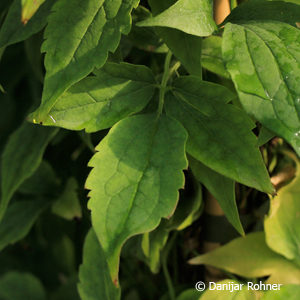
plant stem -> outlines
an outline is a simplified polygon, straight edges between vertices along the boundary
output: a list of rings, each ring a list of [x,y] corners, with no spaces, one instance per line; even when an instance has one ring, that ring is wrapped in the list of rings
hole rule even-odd
[[[162,263],[163,273],[165,277],[169,292],[169,295],[171,300],[175,300],[176,298],[176,296],[172,281],[172,280],[169,273],[167,265],[167,259],[170,251],[175,241],[177,236],[177,232],[175,232],[171,238],[169,242],[166,246],[162,254]]]
[[[165,94],[167,85],[167,82],[169,78],[170,72],[170,64],[172,55],[173,54],[169,51],[166,56],[165,62],[164,65],[164,71],[161,83],[159,95],[159,102],[158,111],[158,115],[161,115],[162,111],[163,111],[164,99]]]

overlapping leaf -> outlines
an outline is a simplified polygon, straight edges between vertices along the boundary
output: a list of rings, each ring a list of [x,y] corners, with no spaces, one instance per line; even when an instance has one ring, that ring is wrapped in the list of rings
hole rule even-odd
[[[232,180],[223,176],[209,168],[205,166],[205,165],[190,157],[189,160],[189,164],[195,176],[210,192],[216,199],[220,205],[226,216],[228,220],[240,234],[245,234],[240,220],[235,197],[235,182]]]
[[[25,26],[26,25],[28,21],[29,21],[39,8],[45,1],[46,0],[22,0],[22,22]]]
[[[93,226],[102,246],[109,265],[112,279],[117,282],[118,273],[119,257],[122,245],[130,236],[152,230],[158,225],[162,217],[166,217],[172,214],[178,199],[178,189],[183,187],[184,180],[182,169],[187,168],[187,161],[185,155],[185,144],[187,136],[183,127],[176,121],[164,115],[158,117],[151,114],[129,117],[116,124],[96,148],[99,152],[94,155],[89,164],[93,168],[86,182],[86,187],[91,190],[89,194],[91,198],[88,205],[92,212],[92,220]]]
[[[96,76],[89,76],[73,86],[61,96],[58,99],[55,105],[53,106],[43,124],[46,125],[53,125],[75,130],[85,129],[89,133],[110,127],[120,120],[127,116],[143,109],[154,94],[154,89],[155,79],[150,69],[140,66],[123,63],[119,64],[113,63],[107,63],[104,67],[95,72]]]
[[[299,83],[300,77],[300,30],[284,23],[267,21],[265,22],[254,22],[237,25],[229,23],[225,26],[225,30],[223,40],[223,58],[234,82],[243,106],[248,113],[253,116],[267,128],[276,134],[286,139],[294,148],[297,153],[300,154],[300,87]]]
[[[4,214],[12,196],[22,183],[33,174],[41,163],[44,151],[49,142],[57,132],[57,129],[42,127],[28,123],[24,123],[21,127],[12,134],[5,148],[2,156],[1,175],[1,188],[2,190],[0,206],[0,221]]]
[[[36,300],[46,300],[46,294],[43,286],[39,279],[29,273],[13,272],[14,271],[7,273],[0,277],[0,296],[1,300],[21,300],[25,299]]]
[[[217,27],[213,19],[212,6],[212,1],[208,0],[178,0],[177,2],[166,10],[154,17],[146,20],[139,23],[140,26],[150,26],[167,27],[177,29],[192,35],[201,36],[208,36],[212,34],[217,28]]]
[[[9,206],[5,215],[0,223],[0,251],[5,247],[18,241],[26,236],[35,222],[39,216],[49,205],[49,201],[43,198],[41,199],[35,197],[31,200],[27,200],[17,201],[13,203]]]
[[[116,300],[120,299],[120,288],[115,287],[111,279],[109,269],[105,256],[105,254],[101,246],[93,229],[91,229],[87,235],[84,246],[83,253],[83,262],[79,270],[79,279],[78,290],[82,300],[98,300],[102,299],[109,300]]]
[[[119,43],[121,34],[127,34],[130,29],[131,21],[130,14],[133,8],[138,4],[138,0],[129,0],[125,1],[113,0],[88,0],[84,1],[78,0],[59,0],[53,7],[53,11],[48,20],[48,24],[45,33],[45,41],[42,47],[42,51],[46,52],[45,61],[46,74],[41,106],[31,117],[37,122],[43,122],[61,94],[72,85],[88,75],[95,67],[99,68],[105,63],[109,51],[114,53]]]
[[[52,6],[55,1],[51,0],[46,0],[37,11],[33,17],[27,22],[26,27],[22,22],[22,11],[21,0],[15,0],[11,6],[4,22],[1,28],[0,33],[0,48],[22,41],[26,39],[32,35],[40,31],[45,26],[47,22],[47,18],[50,12]]]
[[[215,250],[206,254],[196,257],[189,262],[193,264],[205,264],[213,266],[241,276],[249,278],[270,276],[267,281],[268,283],[285,284],[292,284],[290,283],[300,284],[300,268],[296,266],[293,262],[287,260],[282,256],[275,253],[266,245],[264,233],[259,232],[249,234],[244,237],[238,238]]]
[[[296,22],[300,22],[300,6],[292,3],[288,3],[281,1],[272,1],[256,0],[252,0],[243,3],[237,6],[224,21],[223,24],[228,22],[235,23],[244,23],[245,21],[256,20],[272,20],[287,23],[291,25],[296,26]]]
[[[167,113],[181,122],[188,132],[189,136],[187,144],[187,151],[195,158],[210,168],[225,176],[247,185],[268,193],[273,193],[274,189],[269,179],[266,169],[259,151],[256,145],[257,141],[255,136],[251,131],[254,125],[244,112],[232,105],[227,104],[233,97],[231,92],[222,86],[207,82],[191,76],[192,77],[181,77],[175,81],[172,91],[167,94],[166,103],[166,109]]]
[[[271,200],[271,205],[269,214],[264,223],[266,235],[266,241],[269,247],[274,251],[286,257],[287,259],[295,261],[300,267],[300,240],[298,231],[300,227],[300,217],[299,219],[300,211],[300,164],[298,163],[296,178],[289,184],[281,189],[278,193],[278,195]]]
[[[189,34],[177,29],[161,27],[156,27],[156,31],[160,38],[161,37],[168,47],[172,52],[181,62],[188,72],[192,75],[202,76],[201,61],[201,56],[202,38]],[[168,8],[176,2],[173,0],[166,1],[154,0],[149,1],[153,15],[155,16],[163,11]]]

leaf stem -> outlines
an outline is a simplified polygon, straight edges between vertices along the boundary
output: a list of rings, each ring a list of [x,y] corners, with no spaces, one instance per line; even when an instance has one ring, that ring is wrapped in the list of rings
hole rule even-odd
[[[168,243],[163,251],[162,256],[162,265],[164,277],[165,277],[169,292],[169,296],[171,300],[175,300],[176,298],[176,296],[172,281],[167,266],[167,259],[170,251],[175,241],[177,236],[177,232],[175,232]]]
[[[159,114],[160,116],[163,110],[164,100],[167,84],[167,82],[169,78],[170,72],[170,64],[172,55],[171,51],[169,51],[166,56],[165,62],[164,65],[164,71],[161,83],[159,95],[158,116]]]

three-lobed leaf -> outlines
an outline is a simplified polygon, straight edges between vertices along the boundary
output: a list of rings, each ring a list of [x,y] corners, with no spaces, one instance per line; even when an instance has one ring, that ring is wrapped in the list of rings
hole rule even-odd
[[[155,80],[151,70],[146,67],[124,63],[119,64],[113,63],[108,63],[100,69],[94,72],[96,76],[89,76],[73,86],[56,100],[57,101],[42,124],[47,125],[57,126],[73,130],[79,130],[84,129],[88,132],[93,132],[108,128],[112,126],[120,120],[143,109],[152,97],[155,89]]]
[[[89,194],[90,198],[88,205],[92,212],[92,221],[94,229],[100,241],[109,264],[112,280],[117,281],[118,275],[119,257],[122,245],[131,236],[149,231],[157,227],[162,217],[168,217],[173,213],[178,199],[178,189],[182,188],[184,183],[183,169],[187,168],[187,161],[185,155],[185,146],[187,135],[183,127],[176,121],[164,115],[147,114],[129,117],[117,123],[95,149],[99,152],[94,155],[89,164],[93,169],[87,179],[86,187],[91,190]]]
[[[254,125],[244,112],[235,106],[227,103],[235,96],[230,91],[223,86],[203,81],[196,77],[191,76],[178,78],[174,83],[172,89],[166,96],[166,110],[169,115],[180,121],[187,131],[189,135],[187,143],[187,151],[195,158],[210,168],[219,173],[234,180],[267,193],[273,193],[274,189],[271,183],[260,153],[258,147],[256,146],[257,140],[255,136],[251,131]]]
[[[242,104],[247,113],[251,115],[263,124],[267,129],[284,138],[290,143],[298,154],[300,154],[300,88],[299,84],[300,76],[300,56],[299,52],[300,44],[300,33],[299,29],[293,27],[288,24],[272,21],[257,22],[250,22],[239,25],[228,23],[226,24],[223,39],[223,58],[234,82]]]

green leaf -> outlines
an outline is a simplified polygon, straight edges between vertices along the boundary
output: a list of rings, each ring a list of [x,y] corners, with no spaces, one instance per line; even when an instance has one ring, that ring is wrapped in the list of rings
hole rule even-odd
[[[150,268],[151,272],[155,274],[159,272],[160,268],[160,257],[161,251],[166,244],[170,232],[166,227],[164,223],[161,223],[160,226],[153,231],[145,233],[143,236],[142,243],[142,249],[144,254],[146,258],[146,261]]]
[[[183,65],[190,74],[202,77],[201,58],[202,38],[192,35],[176,29],[170,28],[157,27],[156,29],[157,35],[161,37],[175,56],[180,60]],[[168,8],[175,2],[171,0],[166,1],[154,0],[150,0],[149,3],[151,7],[153,14],[156,15]],[[177,42],[180,41],[180,43]]]
[[[164,115],[159,117],[151,115],[140,115],[127,118],[116,124],[96,148],[99,152],[94,155],[88,165],[94,168],[86,181],[86,187],[91,190],[89,194],[91,198],[88,205],[92,212],[92,223],[107,258],[112,278],[116,282],[118,275],[119,257],[122,245],[130,237],[137,234],[147,232],[157,227],[162,217],[169,217],[173,212],[178,199],[178,189],[183,187],[184,181],[182,170],[187,167],[187,161],[185,155],[185,144],[187,136],[185,131],[179,123]]]
[[[35,125],[26,122],[11,135],[6,145],[2,155],[1,176],[1,188],[2,190],[0,206],[0,220],[1,220],[12,197],[14,193],[21,185],[21,184],[35,172],[41,163],[43,154],[47,145],[57,132],[57,129],[47,128]]]
[[[17,201],[11,204],[8,208],[0,224],[0,250],[11,244],[13,244],[26,236],[36,221],[39,216],[49,205],[49,201],[45,199],[41,198],[34,198],[31,200],[27,200]]]
[[[154,94],[155,86],[154,88],[155,80],[151,70],[143,66],[133,65],[125,63],[118,64],[114,63],[107,63],[104,67],[99,70],[95,71],[96,76],[89,76],[73,86],[61,96],[57,100],[56,104],[53,106],[43,124],[46,125],[53,125],[75,130],[80,130],[85,128],[87,132],[93,132],[110,127],[120,120],[143,109]]]
[[[219,174],[198,161],[190,157],[189,160],[189,164],[195,176],[210,192],[216,199],[220,205],[226,216],[228,220],[238,232],[242,235],[244,235],[244,231],[240,220],[235,197],[235,182],[232,180]]]
[[[274,133],[269,130],[265,127],[262,127],[260,131],[258,137],[257,144],[260,148],[262,146],[271,140],[275,136]]]
[[[300,287],[299,285],[295,285],[287,284],[289,285],[282,286],[280,289],[280,291],[272,290],[267,292],[262,296],[261,300],[287,300],[285,299],[294,300],[298,300],[300,297]]]
[[[160,224],[154,231],[148,232],[143,235],[142,244],[142,249],[146,258],[146,262],[150,268],[153,273],[158,273],[160,268],[160,260],[161,251],[165,245],[167,241],[169,234],[172,230],[182,230],[186,228],[191,225],[194,221],[198,219],[202,211],[203,206],[201,185],[195,181],[190,183],[191,186],[188,187],[188,191],[184,190],[180,193],[179,201],[175,211],[173,215],[170,219],[163,219]]]
[[[23,24],[26,25],[28,21],[29,21],[39,8],[46,0],[22,0],[22,15],[21,19]]]
[[[230,75],[225,68],[225,67],[222,56],[222,38],[218,36],[212,36],[204,39],[203,38],[202,47],[201,60],[203,68],[204,68],[214,73],[226,78],[230,78]]]
[[[291,262],[269,249],[265,242],[265,237],[263,232],[256,232],[236,239],[221,247],[206,254],[194,258],[189,262],[192,264],[205,264],[216,267],[243,277],[250,278],[270,276],[267,283],[288,284],[295,283],[300,285],[300,269]]]
[[[24,181],[18,190],[20,193],[28,195],[42,195],[46,196],[53,195],[57,194],[59,187],[59,181],[53,169],[50,164],[46,161],[42,161],[39,167],[31,177]]]
[[[208,36],[212,34],[217,28],[217,27],[213,19],[212,4],[212,0],[179,0],[166,10],[154,17],[141,22],[136,25],[143,26],[150,26],[167,27],[177,29],[186,33],[198,36]]]
[[[269,247],[274,251],[286,257],[287,259],[295,261],[300,267],[300,242],[299,235],[296,231],[300,228],[300,204],[299,200],[300,190],[300,163],[298,163],[296,177],[291,183],[284,187],[279,191],[277,196],[272,199],[269,214],[266,218],[264,224],[266,236],[266,241]]]
[[[199,295],[200,297],[201,293],[195,289],[189,289],[184,291],[175,299],[178,300],[199,300]]]
[[[4,22],[1,28],[0,33],[0,48],[25,40],[34,34],[40,31],[45,26],[47,22],[47,18],[49,14],[54,1],[52,0],[48,0],[43,3],[34,16],[30,19],[26,25],[22,24],[21,20],[22,10],[21,4],[21,0],[15,0],[11,6]]]
[[[190,76],[191,77],[182,77],[176,80],[172,89],[166,96],[166,110],[168,114],[180,121],[188,132],[189,136],[187,144],[187,151],[195,158],[210,168],[219,173],[234,180],[267,193],[273,193],[274,190],[269,178],[259,150],[256,146],[257,141],[255,136],[251,130],[254,125],[244,112],[233,105],[227,103],[234,97],[232,93],[223,86],[203,81],[198,78]]]
[[[79,279],[78,290],[82,300],[98,300],[102,299],[109,300],[116,300],[120,299],[120,288],[116,288],[111,280],[109,269],[105,256],[105,254],[101,246],[93,229],[91,229],[87,235],[84,246],[83,253],[83,262],[79,270]]]
[[[26,299],[35,300],[45,300],[46,296],[45,291],[40,281],[36,277],[29,273],[14,272],[10,272],[3,275],[0,279],[0,300],[22,300]]]
[[[254,0],[250,0],[252,1],[245,2],[237,6],[224,21],[222,25],[223,25],[229,22],[234,23],[244,23],[245,21],[258,20],[270,20],[283,22],[291,25],[296,26],[296,22],[300,22],[300,6],[295,4],[281,1],[270,1]]]
[[[71,220],[75,218],[75,217],[80,218],[82,217],[82,211],[80,203],[77,192],[78,188],[78,184],[75,178],[71,177],[72,178],[69,178],[66,184],[65,188],[63,192],[53,204],[52,207],[52,212],[57,215],[68,220]]]
[[[226,24],[223,39],[223,58],[234,82],[244,109],[251,115],[259,121],[268,129],[287,140],[294,148],[297,153],[300,154],[300,124],[299,120],[300,110],[300,88],[299,84],[300,76],[300,30],[289,25],[278,22],[254,22],[241,25],[236,25],[230,23]]]
[[[114,52],[118,46],[122,33],[126,34],[130,31],[131,23],[130,13],[139,1],[135,0],[120,1],[116,0],[88,0],[84,1],[80,0],[59,0],[53,7],[53,11],[48,19],[48,24],[44,34],[45,40],[42,46],[42,51],[46,52],[45,59],[46,73],[41,107],[31,116],[38,122],[44,122],[49,112],[55,104],[59,96],[72,85],[88,75],[95,68],[101,68],[107,59],[108,52]],[[68,12],[68,16],[66,18],[66,12]]]
[[[222,299],[231,300],[236,300],[234,299],[243,300],[256,300],[258,299],[256,295],[256,293],[240,282],[233,280],[225,279],[227,280],[218,281],[217,283],[211,282],[208,283],[209,287],[206,288],[206,292],[202,295],[200,299],[203,300],[224,300]],[[224,285],[230,289],[228,290],[221,285]]]

